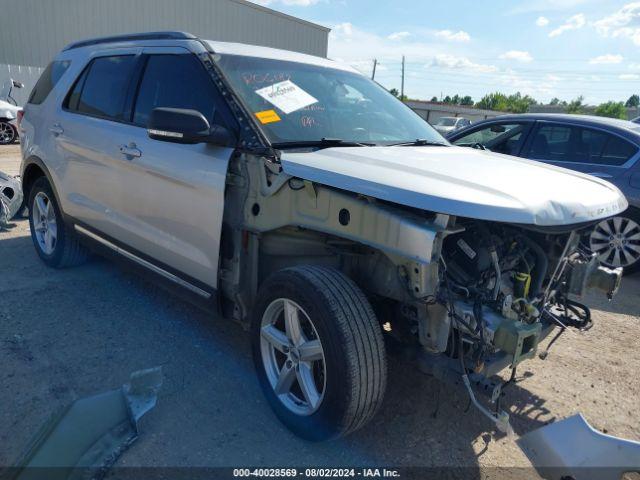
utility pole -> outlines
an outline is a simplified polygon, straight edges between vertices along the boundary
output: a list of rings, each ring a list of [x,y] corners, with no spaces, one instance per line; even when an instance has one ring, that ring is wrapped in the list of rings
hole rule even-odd
[[[403,54],[402,59],[402,73],[401,86],[401,90],[400,97],[401,101],[404,101],[404,89],[405,69],[405,57]]]
[[[371,77],[373,81],[375,78],[376,69],[377,63],[377,59],[374,59],[373,62],[373,66],[372,77]]]

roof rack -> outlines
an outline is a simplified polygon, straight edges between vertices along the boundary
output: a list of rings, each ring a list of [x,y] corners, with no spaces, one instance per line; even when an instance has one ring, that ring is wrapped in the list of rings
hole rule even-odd
[[[190,40],[197,39],[197,37],[187,32],[171,31],[161,31],[157,32],[151,32],[128,34],[102,37],[84,40],[72,43],[66,46],[62,51],[65,51],[92,45],[139,40]]]

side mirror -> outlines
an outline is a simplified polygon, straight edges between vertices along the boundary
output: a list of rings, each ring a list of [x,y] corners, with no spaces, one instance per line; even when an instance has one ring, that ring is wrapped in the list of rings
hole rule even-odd
[[[147,127],[149,137],[156,140],[185,144],[208,143],[223,146],[231,146],[234,140],[233,136],[225,127],[218,125],[211,126],[206,118],[198,111],[189,109],[169,108],[162,107],[153,109],[150,115]]]
[[[506,131],[506,128],[502,125],[493,125],[492,127],[491,125],[490,131],[494,133],[502,133]]]
[[[13,87],[20,89],[24,87],[24,84],[20,82],[13,80],[12,81]]]

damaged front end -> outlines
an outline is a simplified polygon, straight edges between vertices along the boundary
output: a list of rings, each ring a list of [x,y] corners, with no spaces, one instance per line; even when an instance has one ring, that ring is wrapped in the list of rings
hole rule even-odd
[[[557,333],[550,345],[568,328],[589,329],[593,323],[589,308],[576,300],[590,288],[602,290],[610,300],[620,287],[622,268],[610,269],[599,265],[595,254],[582,245],[580,231],[547,233],[514,225],[459,219],[449,230],[443,241],[439,263],[439,286],[436,294],[426,307],[423,323],[428,334],[421,337],[423,348],[419,357],[419,365],[423,371],[449,383],[458,385],[466,390],[472,403],[503,432],[511,433],[508,414],[500,409],[500,400],[506,387],[514,382],[517,367],[522,362],[535,356],[540,342],[557,328]],[[511,368],[511,377],[506,382],[495,374],[507,368]],[[488,398],[487,406],[477,399],[476,394]],[[546,351],[539,354],[542,359],[546,357]]]
[[[0,229],[7,226],[11,220],[19,211],[23,203],[23,195],[20,180],[18,177],[12,177],[0,171]]]

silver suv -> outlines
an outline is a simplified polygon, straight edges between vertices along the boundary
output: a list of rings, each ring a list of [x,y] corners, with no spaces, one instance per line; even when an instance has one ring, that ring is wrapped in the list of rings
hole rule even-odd
[[[587,328],[590,324],[589,310],[574,299],[592,284],[613,295],[619,286],[620,270],[599,267],[594,254],[580,246],[578,231],[628,207],[619,190],[605,181],[545,164],[452,146],[411,110],[374,83],[351,68],[326,59],[261,47],[206,41],[185,33],[159,32],[91,40],[69,45],[49,65],[31,94],[21,124],[23,185],[30,212],[31,233],[36,252],[49,267],[61,268],[79,264],[87,258],[87,246],[124,258],[205,306],[249,328],[256,368],[261,387],[278,418],[298,435],[313,440],[333,438],[363,427],[380,407],[386,387],[386,343],[396,343],[425,372],[464,389],[478,409],[502,430],[509,431],[508,415],[497,407],[503,383],[495,374],[534,356],[539,342],[557,325]]]

